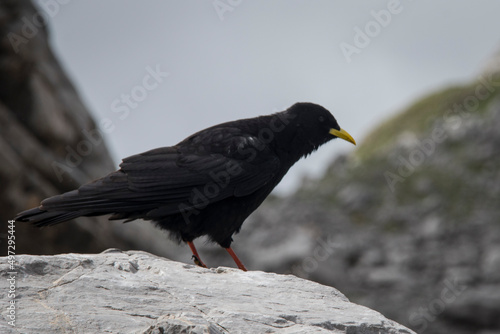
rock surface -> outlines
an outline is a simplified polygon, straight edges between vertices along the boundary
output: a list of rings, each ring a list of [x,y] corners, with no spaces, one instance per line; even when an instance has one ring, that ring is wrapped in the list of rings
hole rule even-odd
[[[394,333],[408,334],[413,332],[370,309],[352,303],[336,289],[289,275],[281,275],[255,271],[245,272],[235,269],[225,268],[207,269],[163,259],[141,251],[127,251],[109,250],[98,255],[76,254],[67,254],[52,256],[36,256],[22,255],[16,257],[16,327],[8,326],[8,311],[3,306],[0,332],[5,333],[228,333],[357,333],[363,334]],[[9,269],[3,258],[0,270],[3,282],[9,275]],[[7,295],[2,293],[2,305],[7,305]]]

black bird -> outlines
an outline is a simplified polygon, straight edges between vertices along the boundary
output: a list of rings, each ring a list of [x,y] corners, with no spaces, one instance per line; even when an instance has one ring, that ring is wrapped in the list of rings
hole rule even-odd
[[[82,216],[94,216],[111,214],[110,220],[124,219],[128,220],[141,219],[155,222],[157,226],[170,232],[177,240],[186,242],[190,247],[196,264],[206,267],[201,260],[193,243],[194,239],[205,235],[226,249],[240,269],[246,270],[231,248],[233,234],[239,232],[244,221],[264,200],[280,181],[295,162],[311,153],[327,142],[338,137],[355,144],[354,139],[344,130],[340,128],[335,118],[324,107],[310,103],[297,103],[286,110],[270,115],[219,124],[196,133],[174,146],[158,148],[123,159],[120,169],[75,190],[43,200],[39,207],[19,213],[15,220],[32,223],[39,227],[57,224]]]

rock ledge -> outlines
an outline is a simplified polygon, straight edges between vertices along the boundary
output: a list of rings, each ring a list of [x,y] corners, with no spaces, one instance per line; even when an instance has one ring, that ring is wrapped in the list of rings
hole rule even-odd
[[[16,257],[16,327],[8,326],[8,309],[2,308],[3,320],[0,324],[0,333],[53,333],[57,332],[80,333],[270,333],[413,333],[412,331],[372,310],[352,303],[342,294],[335,289],[289,275],[281,275],[256,271],[246,272],[229,268],[206,269],[171,261],[140,251],[129,251],[109,250],[100,254],[65,254],[53,256],[41,256],[21,255]],[[0,266],[3,281],[8,277],[9,267],[3,260]],[[8,305],[7,294],[2,294],[3,305]]]

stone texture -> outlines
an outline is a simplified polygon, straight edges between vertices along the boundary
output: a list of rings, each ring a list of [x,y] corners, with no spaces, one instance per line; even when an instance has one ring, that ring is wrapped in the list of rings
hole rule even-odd
[[[127,251],[110,250],[98,255],[77,254],[67,254],[52,256],[35,256],[21,255],[16,258],[17,285],[16,298],[17,312],[16,328],[7,325],[7,310],[2,308],[1,333],[224,333],[353,333],[366,334],[391,333],[409,334],[413,332],[370,309],[352,303],[336,289],[289,275],[281,275],[256,271],[243,272],[239,270],[221,267],[212,269],[207,269],[163,259],[141,251]],[[8,267],[2,258],[0,271],[3,281],[8,275]],[[2,304],[6,305],[7,294],[1,294]]]

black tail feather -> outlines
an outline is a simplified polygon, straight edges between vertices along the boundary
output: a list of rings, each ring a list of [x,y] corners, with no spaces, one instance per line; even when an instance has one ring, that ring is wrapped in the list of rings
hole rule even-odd
[[[18,214],[15,218],[16,221],[32,223],[38,227],[49,226],[64,222],[78,217],[82,215],[82,213],[77,211],[70,212],[68,211],[46,211],[39,208],[34,208],[22,212]]]

